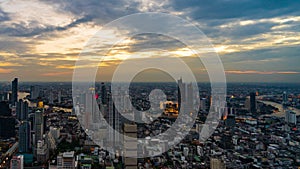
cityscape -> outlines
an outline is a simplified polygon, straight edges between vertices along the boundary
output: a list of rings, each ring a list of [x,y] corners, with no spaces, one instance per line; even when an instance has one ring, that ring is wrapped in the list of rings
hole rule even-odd
[[[226,98],[227,106],[219,110],[222,114],[218,126],[211,136],[206,141],[202,141],[199,134],[209,111],[211,104],[210,85],[206,83],[199,83],[200,103],[200,109],[197,115],[196,121],[189,133],[175,146],[168,148],[168,141],[151,138],[167,130],[174,122],[178,116],[178,86],[187,84],[169,83],[135,83],[131,84],[132,92],[119,97],[130,97],[136,109],[150,113],[149,99],[145,99],[143,95],[149,94],[153,88],[159,88],[167,93],[167,101],[160,103],[161,112],[156,113],[157,118],[153,120],[151,114],[146,113],[138,117],[145,121],[152,121],[146,124],[129,122],[111,107],[109,83],[97,82],[91,93],[96,98],[98,107],[103,106],[103,117],[114,129],[126,134],[132,134],[139,138],[146,138],[150,141],[147,146],[136,148],[136,153],[146,153],[153,154],[162,151],[161,155],[142,158],[133,158],[123,157],[123,153],[126,153],[126,149],[116,148],[114,154],[107,151],[107,147],[102,147],[95,143],[81,126],[78,120],[78,112],[83,108],[79,106],[72,106],[72,90],[71,83],[20,83],[17,77],[10,83],[1,83],[1,132],[1,168],[13,168],[13,166],[21,166],[25,168],[294,168],[300,165],[299,150],[300,95],[299,84],[275,84],[255,83],[251,84],[233,83],[228,83],[228,90]],[[108,133],[108,136],[105,141],[126,147],[127,141]],[[81,96],[84,101],[89,101],[90,92]],[[103,131],[99,137],[104,137],[108,131]],[[180,133],[185,128],[180,128],[176,131]],[[189,91],[182,90],[181,94]],[[133,111],[129,109],[125,111]]]
[[[61,1],[49,0],[0,0],[0,169],[300,169],[300,2],[295,0],[276,1],[230,0],[130,0],[65,0]]]

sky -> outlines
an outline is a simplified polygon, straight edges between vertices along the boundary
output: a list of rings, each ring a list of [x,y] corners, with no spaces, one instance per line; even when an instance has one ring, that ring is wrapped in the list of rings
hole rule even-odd
[[[19,77],[20,81],[71,81],[76,61],[90,39],[107,24],[119,18],[132,14],[148,12],[160,12],[170,14],[184,19],[197,26],[207,37],[222,61],[228,82],[291,82],[300,83],[300,2],[293,0],[280,1],[246,0],[217,0],[213,1],[201,0],[158,0],[154,1],[146,0],[134,0],[130,1],[120,0],[67,0],[63,1],[45,0],[0,0],[0,81],[10,81],[15,77]],[[185,61],[195,75],[198,81],[207,81],[208,79],[205,68],[191,53],[190,49],[176,39],[160,35],[149,35],[145,34],[132,37],[125,37],[125,40],[111,47],[107,59],[103,60],[100,65],[97,78],[102,81],[109,81],[117,67],[128,56],[137,63],[143,58],[152,57],[158,57],[162,59],[176,57]],[[167,81],[169,79],[153,70],[148,70],[143,77],[140,72],[138,79],[146,81]],[[114,28],[104,30],[106,36],[113,39],[121,38],[115,33]],[[92,60],[94,65],[99,65],[98,60]],[[166,60],[166,65],[178,67],[174,65],[168,65]]]

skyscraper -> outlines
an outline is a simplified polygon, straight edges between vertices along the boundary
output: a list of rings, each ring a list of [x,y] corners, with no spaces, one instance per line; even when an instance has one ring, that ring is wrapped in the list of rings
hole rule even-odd
[[[113,147],[116,145],[118,145],[120,140],[118,132],[120,132],[120,125],[119,114],[116,109],[116,108],[112,99],[112,95],[110,94],[109,93],[108,100],[108,113],[109,125],[114,129],[111,131],[109,131],[109,140]]]
[[[284,90],[282,97],[282,104],[284,111],[287,107],[288,101],[288,96],[286,92]]]
[[[12,95],[11,102],[14,106],[16,102],[17,102],[18,96],[18,78],[15,78],[12,82]]]
[[[184,82],[183,84],[182,78],[180,78],[177,83],[178,85],[178,110],[181,111],[182,111],[182,109],[181,105],[186,101],[185,99],[186,91],[185,93],[186,89]]]
[[[138,156],[137,151],[137,125],[135,124],[129,124],[125,123],[123,127],[124,141],[124,157],[123,161],[125,166],[125,168],[137,168],[137,158],[130,158],[132,157],[136,157]]]
[[[101,98],[100,96],[102,104],[107,104],[107,93],[105,84],[102,82],[101,85]]]
[[[17,118],[20,120],[26,120],[28,117],[28,104],[27,102],[22,100],[21,98],[18,103],[17,101],[17,108],[16,106],[17,110]]]
[[[40,91],[38,86],[31,86],[30,89],[30,98],[33,99],[37,99],[39,96]]]
[[[286,123],[291,124],[292,124],[296,125],[297,123],[296,113],[292,111],[288,110],[286,110],[285,113],[285,119]]]
[[[30,130],[30,123],[27,121],[22,121],[19,128],[19,151],[20,153],[24,153],[29,152],[31,147]]]
[[[255,92],[251,92],[250,95],[250,113],[256,113],[256,93]]]
[[[36,110],[35,113],[35,140],[34,144],[38,144],[36,143],[40,140],[42,140],[43,134],[43,121],[44,123],[43,116],[43,109],[40,109],[40,108]]]

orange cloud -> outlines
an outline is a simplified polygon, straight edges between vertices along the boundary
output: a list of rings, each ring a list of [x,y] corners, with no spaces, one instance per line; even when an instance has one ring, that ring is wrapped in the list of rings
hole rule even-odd
[[[22,65],[18,63],[6,62],[0,62],[0,67],[4,67],[13,66],[22,66]]]
[[[59,76],[70,75],[74,72],[70,71],[67,71],[69,72],[52,72],[41,74],[43,76],[49,76],[53,77],[54,76]]]
[[[12,69],[6,69],[0,68],[0,74],[4,74],[11,73],[16,70]]]

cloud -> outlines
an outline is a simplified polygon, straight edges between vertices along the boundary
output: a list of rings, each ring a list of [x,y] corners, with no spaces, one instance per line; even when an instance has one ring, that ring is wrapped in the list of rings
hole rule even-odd
[[[280,74],[300,74],[300,72],[290,71],[265,71],[249,70],[226,70],[225,73],[230,74],[250,74],[265,75]]]
[[[16,0],[11,0],[0,3],[0,57],[2,72],[9,72],[13,75],[21,75],[27,78],[54,79],[58,77],[63,80],[74,67],[75,62],[87,41],[105,24],[120,17],[138,12],[165,12],[185,18],[196,24],[208,37],[214,45],[221,58],[228,73],[234,76],[243,75],[253,76],[258,75],[277,76],[293,76],[300,72],[299,64],[300,42],[300,21],[299,2],[290,0],[273,2],[245,0],[238,1],[228,0],[205,1],[191,0],[157,0],[153,1],[145,0],[135,0],[131,1],[117,0],[104,1],[94,0],[85,1],[79,0],[67,0],[63,1],[49,0],[30,0],[26,1]],[[162,49],[168,52],[149,52],[147,56],[151,55],[160,55],[164,57],[177,56],[191,56],[189,50],[179,41],[161,36],[140,35],[129,39],[131,43],[121,43],[114,46],[110,44],[103,45],[101,49],[111,49],[109,54],[111,57],[101,64],[107,72],[112,71],[119,61],[128,54],[137,59],[141,55],[145,56],[145,49],[155,48]],[[121,38],[112,31],[104,34],[116,39]],[[200,70],[191,58],[190,62],[194,69]],[[96,58],[90,58],[97,63]]]
[[[74,73],[71,71],[67,71],[65,72],[51,72],[40,74],[43,76],[53,77],[60,76],[70,75]]]
[[[23,66],[19,63],[5,62],[0,62],[0,67],[10,67]]]
[[[14,71],[16,70],[12,69],[8,69],[0,68],[0,74],[8,74],[13,72]]]

